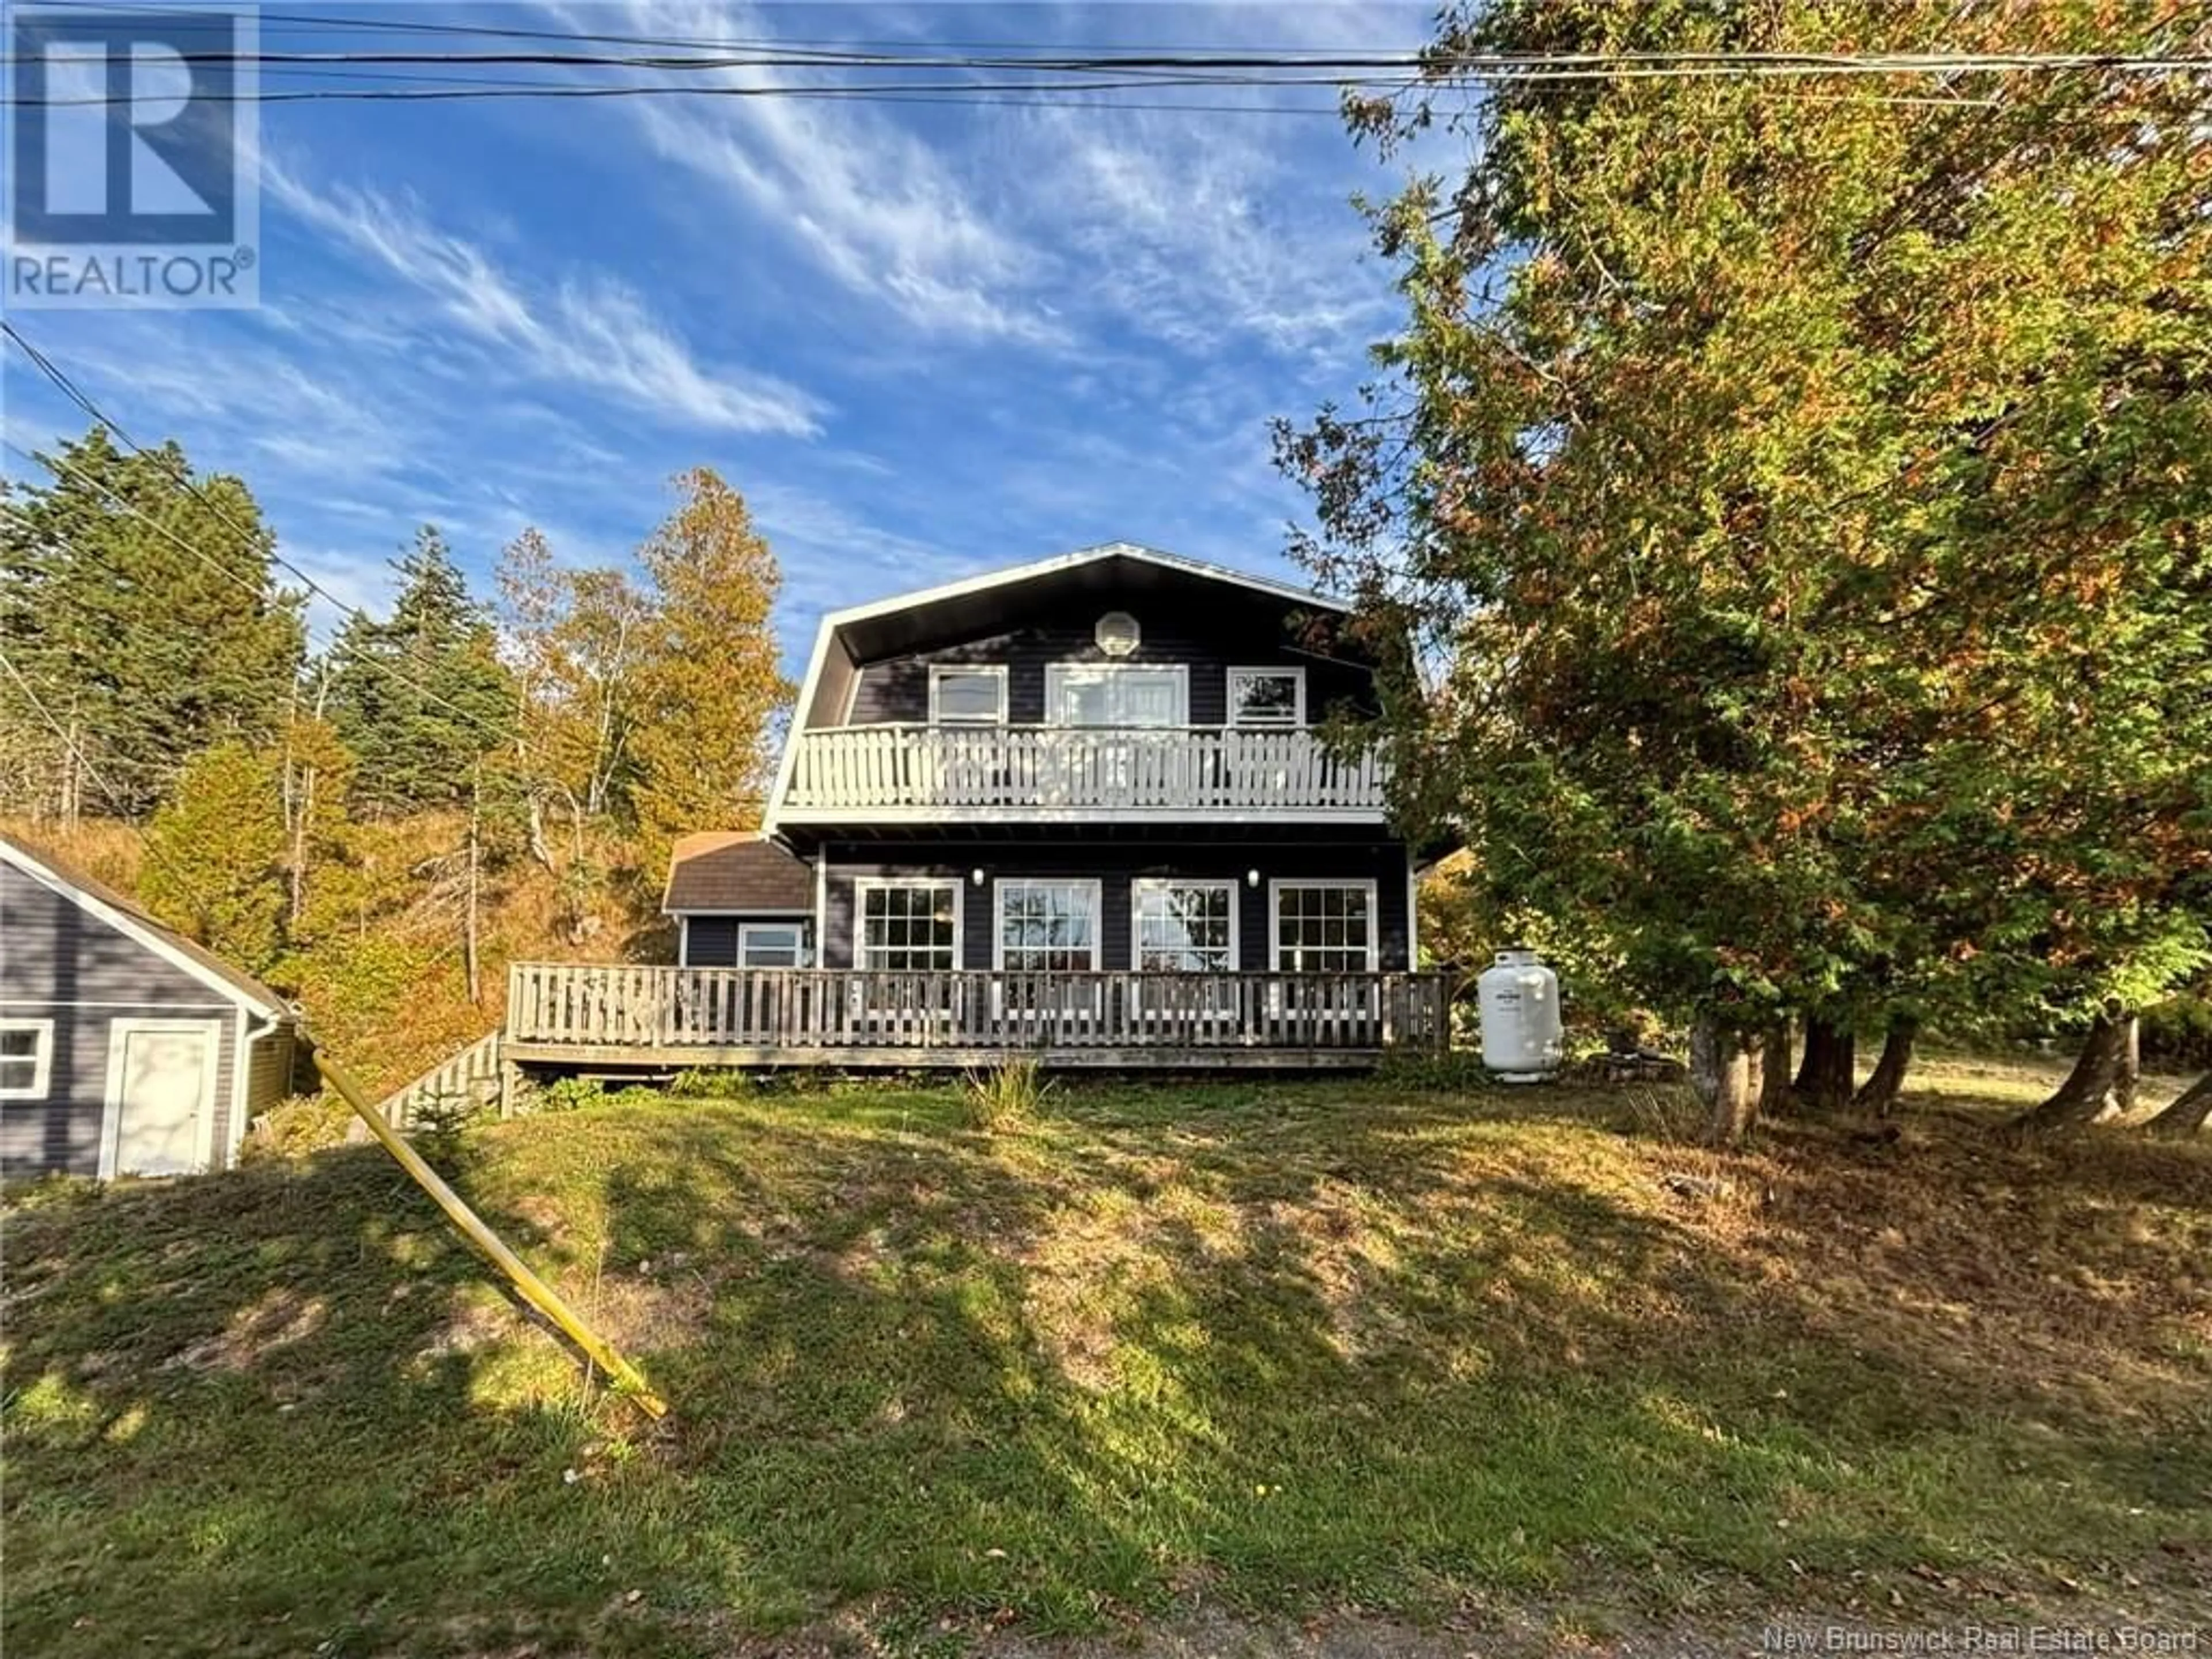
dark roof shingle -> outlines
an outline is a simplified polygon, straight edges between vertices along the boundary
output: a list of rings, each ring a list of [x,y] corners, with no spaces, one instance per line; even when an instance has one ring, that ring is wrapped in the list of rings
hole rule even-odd
[[[705,832],[680,838],[672,851],[662,908],[665,912],[805,911],[813,908],[814,881],[812,868],[777,845],[749,832]]]

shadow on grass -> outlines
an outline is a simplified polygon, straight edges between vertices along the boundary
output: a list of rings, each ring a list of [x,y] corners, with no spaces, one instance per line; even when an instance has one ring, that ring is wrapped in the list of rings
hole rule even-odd
[[[678,1413],[665,1433],[583,1395],[566,1357],[492,1297],[473,1255],[374,1151],[36,1208],[9,1222],[9,1616],[27,1651],[88,1656],[161,1639],[230,1652],[480,1651],[512,1638],[620,1652],[701,1651],[858,1601],[897,1629],[1015,1616],[1038,1631],[1113,1626],[1197,1593],[1255,1610],[1343,1602],[1414,1610],[1534,1588],[1674,1600],[1875,1581],[1917,1595],[1914,1568],[1984,1575],[2001,1589],[2036,1571],[2200,1574],[2209,1561],[2205,1164],[2188,1152],[2073,1174],[2039,1154],[1933,1139],[1899,1156],[1794,1125],[1728,1167],[1735,1198],[1689,1204],[1658,1185],[1677,1153],[1591,1127],[1602,1099],[1385,1095],[1356,1085],[1227,1085],[1204,1090],[1072,1090],[1024,1133],[963,1133],[952,1091],[880,1091],[710,1104],[617,1103],[489,1134],[467,1182],[472,1200],[646,1366]]]

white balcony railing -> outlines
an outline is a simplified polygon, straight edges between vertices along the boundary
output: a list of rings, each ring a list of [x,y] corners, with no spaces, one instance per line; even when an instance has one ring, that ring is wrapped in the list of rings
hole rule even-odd
[[[1279,813],[1380,817],[1385,808],[1386,767],[1372,749],[1348,754],[1333,749],[1310,730],[1273,732],[1244,729],[871,725],[796,732],[796,752],[789,785],[776,811],[785,819],[1017,816],[1177,816],[1191,812],[1271,815]]]

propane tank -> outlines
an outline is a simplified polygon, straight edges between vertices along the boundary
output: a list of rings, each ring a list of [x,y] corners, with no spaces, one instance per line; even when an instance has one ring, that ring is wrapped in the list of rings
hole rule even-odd
[[[1478,994],[1483,1064],[1508,1083],[1542,1082],[1558,1070],[1563,1060],[1564,1034],[1557,977],[1531,950],[1516,948],[1497,951],[1494,963],[1478,977]]]

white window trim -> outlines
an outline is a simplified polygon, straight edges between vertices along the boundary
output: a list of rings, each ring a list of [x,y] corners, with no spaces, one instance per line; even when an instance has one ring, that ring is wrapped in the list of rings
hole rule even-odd
[[[32,1082],[27,1085],[11,1086],[0,1082],[0,1101],[44,1101],[48,1097],[51,1086],[55,1021],[49,1018],[0,1018],[0,1033],[28,1030],[35,1035],[34,1050],[31,1056]],[[14,1056],[0,1070],[0,1079],[21,1065],[23,1056]]]
[[[1306,684],[1305,669],[1302,666],[1246,665],[1228,667],[1225,680],[1224,725],[1238,729],[1263,731],[1302,729],[1307,726]],[[1238,718],[1237,685],[1240,679],[1282,677],[1291,677],[1295,684],[1293,718],[1289,721],[1244,721]]]
[[[1185,664],[1113,663],[1054,663],[1046,665],[1045,724],[1060,729],[1074,730],[1093,729],[1103,730],[1131,729],[1115,727],[1086,728],[1071,726],[1060,718],[1062,690],[1071,673],[1103,678],[1121,675],[1143,674],[1171,676],[1176,681],[1179,718],[1167,726],[1150,729],[1172,730],[1189,726],[1190,705],[1188,666]]]
[[[118,1172],[125,1040],[132,1032],[205,1032],[213,1042],[198,1115],[197,1168],[204,1171],[214,1167],[214,1110],[222,1060],[223,1021],[158,1018],[118,1018],[110,1021],[107,1064],[98,1170],[101,1180],[113,1179]]]
[[[1182,888],[1218,888],[1228,891],[1229,962],[1224,969],[1214,971],[1231,973],[1239,972],[1242,959],[1239,882],[1232,878],[1165,877],[1137,878],[1131,884],[1129,960],[1132,972],[1142,972],[1143,949],[1139,897],[1144,891]]]
[[[1285,890],[1358,890],[1364,892],[1368,900],[1368,932],[1366,973],[1379,972],[1381,932],[1377,885],[1374,879],[1285,878],[1269,882],[1268,958],[1274,972],[1283,973],[1339,970],[1301,969],[1287,967],[1283,961],[1284,948],[1280,939],[1281,897]]]
[[[791,935],[793,940],[793,968],[804,968],[809,965],[808,927],[804,918],[787,921],[741,922],[737,926],[736,966],[742,969],[755,966],[746,961],[749,935],[765,933]]]
[[[1094,878],[1038,876],[1015,876],[995,880],[993,884],[994,971],[1005,972],[1005,896],[1010,888],[1020,886],[1059,886],[1079,889],[1087,892],[1091,915],[1091,968],[1065,971],[1100,972],[1103,949],[1103,881]]]
[[[928,669],[928,720],[932,725],[974,726],[1003,726],[1008,723],[1010,710],[1009,667],[1004,664],[933,665]],[[960,716],[947,720],[940,713],[940,680],[946,675],[981,676],[994,678],[998,687],[998,706],[996,714],[989,719]]]
[[[856,971],[960,971],[964,962],[964,900],[963,879],[957,877],[854,877],[851,929],[851,966]],[[868,967],[865,947],[866,895],[878,890],[951,888],[954,896],[951,969],[877,969]]]

